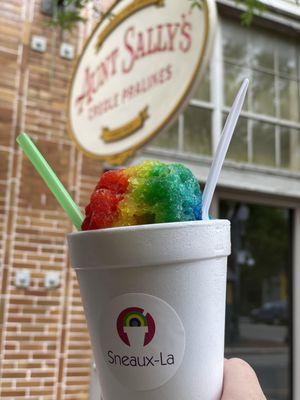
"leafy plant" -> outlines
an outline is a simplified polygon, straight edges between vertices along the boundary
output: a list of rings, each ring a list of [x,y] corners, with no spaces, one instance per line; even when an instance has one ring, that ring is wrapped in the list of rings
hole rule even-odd
[[[250,26],[253,20],[254,16],[257,11],[262,12],[266,10],[266,8],[265,4],[261,3],[260,0],[235,0],[237,4],[242,4],[246,5],[246,9],[241,15],[241,19],[242,25],[246,26]],[[194,7],[202,8],[203,0],[190,0],[191,4],[191,8],[196,8]]]
[[[236,0],[236,3],[239,4],[241,3],[246,5],[246,11],[242,13],[241,18],[242,25],[246,26],[250,26],[253,20],[256,11],[257,12],[262,12],[266,10],[266,6],[258,0]]]
[[[53,17],[49,24],[53,27],[60,27],[64,31],[69,31],[73,30],[79,22],[84,22],[85,20],[82,16],[82,12],[85,7],[92,1],[90,0],[53,0]],[[94,12],[99,18],[104,14],[100,6],[101,0],[100,0],[98,6],[94,4]]]
[[[54,11],[52,20],[49,24],[53,27],[59,27],[63,30],[70,31],[76,26],[78,22],[83,22],[82,11],[85,6],[93,0],[52,0]],[[257,11],[260,12],[266,10],[266,6],[259,1],[261,0],[235,0],[237,4],[242,4],[246,5],[246,9],[241,16],[241,21],[243,25],[250,26]],[[101,0],[98,0],[98,5],[94,5],[94,11],[97,17],[102,17],[105,15],[109,17],[113,15],[104,13],[101,7]],[[203,0],[189,0],[191,4],[192,9],[196,7],[202,8]]]

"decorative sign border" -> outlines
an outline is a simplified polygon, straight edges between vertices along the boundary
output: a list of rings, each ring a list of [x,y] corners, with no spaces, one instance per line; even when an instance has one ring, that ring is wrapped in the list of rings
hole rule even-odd
[[[99,35],[97,43],[96,49],[97,53],[106,39],[120,24],[130,16],[131,16],[144,8],[151,6],[163,7],[165,3],[165,0],[136,0],[126,7],[122,12],[115,16],[108,26],[104,29],[102,33]]]
[[[77,59],[73,72],[68,92],[67,109],[67,130],[71,138],[76,144],[79,149],[88,157],[108,162],[113,165],[118,165],[122,164],[163,129],[169,126],[187,104],[192,94],[192,89],[197,86],[203,75],[203,70],[208,59],[214,37],[216,22],[217,24],[215,0],[202,0],[201,6],[204,16],[206,30],[205,31],[203,48],[186,90],[176,103],[176,105],[159,126],[144,139],[141,140],[130,148],[126,150],[116,154],[108,156],[104,155],[97,155],[88,151],[81,146],[72,130],[70,118],[70,102],[72,89],[77,70],[86,49],[98,29],[109,16],[122,0],[118,0],[108,11],[106,15],[95,27],[92,33],[85,43],[81,54]],[[124,21],[130,16],[145,8],[150,6],[163,7],[166,0],[135,0],[118,14],[113,19],[101,33],[98,38],[95,52],[97,53],[108,36]],[[105,143],[110,143],[122,139],[132,134],[141,128],[149,117],[148,106],[145,106],[138,114],[135,118],[124,125],[114,129],[106,127],[99,133]]]
[[[116,129],[112,130],[107,127],[104,128],[102,132],[101,136],[106,143],[107,143],[119,140],[124,138],[132,134],[141,128],[149,117],[148,109],[147,105],[143,110],[141,110],[137,116],[131,121],[128,123]]]

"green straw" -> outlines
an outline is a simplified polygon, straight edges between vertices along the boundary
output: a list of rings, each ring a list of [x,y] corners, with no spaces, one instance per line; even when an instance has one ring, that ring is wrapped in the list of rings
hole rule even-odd
[[[81,230],[81,226],[83,221],[83,217],[79,208],[58,178],[52,169],[37,148],[30,138],[26,133],[22,133],[16,138],[17,142],[23,150],[26,155],[42,178],[45,182],[48,187],[54,195],[61,206],[65,211],[71,221],[77,230]]]

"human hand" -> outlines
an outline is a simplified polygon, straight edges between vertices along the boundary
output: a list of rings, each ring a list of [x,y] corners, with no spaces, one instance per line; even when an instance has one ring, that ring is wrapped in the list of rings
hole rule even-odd
[[[225,358],[224,365],[224,377],[223,392],[221,400],[267,400],[263,393],[256,375],[254,371],[250,365],[246,362],[242,360],[237,358],[226,360]]]

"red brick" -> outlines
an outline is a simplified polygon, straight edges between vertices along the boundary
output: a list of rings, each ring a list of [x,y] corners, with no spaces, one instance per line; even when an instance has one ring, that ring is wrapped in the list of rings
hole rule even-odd
[[[17,397],[25,396],[25,390],[4,390],[0,392],[1,398],[5,398],[6,397],[12,400],[12,396]]]
[[[5,322],[3,339],[0,343],[3,347],[3,367],[0,379],[0,399],[54,400],[87,400],[91,351],[76,278],[67,257],[66,234],[73,229],[70,222],[28,160],[17,148],[15,137],[22,130],[27,131],[45,155],[66,187],[74,194],[74,183],[83,181],[82,190],[76,197],[83,203],[97,180],[101,167],[98,163],[79,154],[66,132],[66,99],[73,63],[59,57],[61,38],[57,35],[55,54],[51,52],[50,43],[53,31],[44,24],[50,19],[40,14],[40,0],[23,2],[18,0],[0,2],[0,65],[4,68],[0,78],[0,251],[0,259],[4,256],[0,310],[0,324]],[[44,286],[45,272],[54,270],[60,273],[63,280],[61,288],[48,292]],[[33,34],[49,37],[49,47],[44,54],[30,50],[30,41]],[[31,272],[31,284],[27,290],[15,288],[15,272],[21,268]],[[64,33],[64,40],[77,46],[78,37],[75,29],[72,34]],[[6,204],[6,194],[10,199],[10,204]],[[30,7],[34,2],[34,16]],[[73,335],[70,341],[70,331]]]

